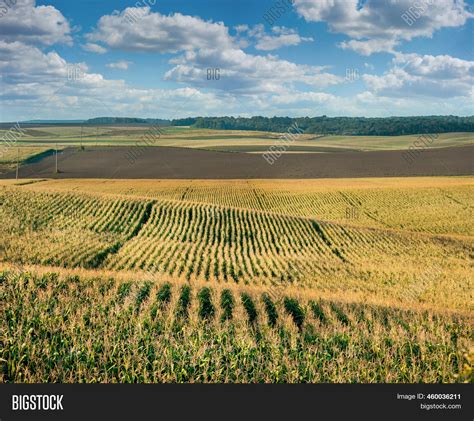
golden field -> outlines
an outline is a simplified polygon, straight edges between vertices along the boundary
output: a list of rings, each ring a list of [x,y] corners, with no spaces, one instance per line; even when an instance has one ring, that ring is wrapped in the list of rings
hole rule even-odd
[[[312,180],[29,180],[0,182],[0,230],[2,314],[3,381],[223,381],[436,382],[469,381],[472,338],[473,177],[423,177],[411,178]]]

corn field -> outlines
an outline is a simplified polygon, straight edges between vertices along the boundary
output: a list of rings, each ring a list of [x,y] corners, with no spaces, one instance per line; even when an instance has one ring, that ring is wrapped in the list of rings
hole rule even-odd
[[[469,177],[416,179],[403,182],[385,179],[288,182],[205,181],[45,180],[0,183],[0,302],[0,342],[1,382],[455,382],[472,380],[472,290],[473,208],[472,181]]]
[[[466,293],[470,291],[472,237],[465,235],[442,236],[429,233],[344,223],[244,207],[234,207],[195,201],[139,197],[121,194],[49,191],[34,188],[37,184],[5,187],[0,191],[1,208],[0,247],[4,262],[102,270],[155,273],[191,282],[201,280],[261,285],[297,285],[302,288],[360,293],[362,284],[364,294],[395,298],[402,302],[408,301],[446,305],[456,308],[467,308]],[[456,205],[468,212],[469,199],[463,197],[465,205]],[[438,291],[450,289],[450,295],[440,296]],[[459,186],[442,194],[455,195]],[[210,200],[225,193],[209,193]],[[460,217],[453,211],[451,220]],[[464,224],[473,224],[467,218]]]
[[[2,303],[1,358],[1,382],[439,382],[468,381],[472,373],[468,367],[473,356],[466,354],[470,334],[469,321],[465,316],[323,300],[308,300],[285,296],[275,296],[234,285],[230,288],[210,287],[205,283],[198,284],[118,281],[113,278],[84,278],[52,272],[38,274],[11,271],[0,273],[0,290]]]

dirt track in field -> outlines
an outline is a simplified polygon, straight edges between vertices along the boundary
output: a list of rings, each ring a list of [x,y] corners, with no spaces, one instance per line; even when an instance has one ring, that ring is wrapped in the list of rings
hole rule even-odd
[[[101,178],[134,179],[235,179],[257,178],[259,179],[326,178],[423,176],[470,175],[474,174],[474,146],[428,149],[422,152],[410,163],[404,157],[405,151],[346,152],[319,154],[283,154],[271,165],[259,154],[250,154],[167,147],[92,147],[82,150],[75,148],[68,148],[58,155],[59,174],[55,174],[55,156],[51,155],[20,167],[20,178]],[[14,178],[16,173],[8,173],[0,178]]]

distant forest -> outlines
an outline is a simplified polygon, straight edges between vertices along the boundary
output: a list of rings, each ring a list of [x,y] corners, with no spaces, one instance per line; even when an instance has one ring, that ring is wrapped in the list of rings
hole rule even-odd
[[[164,126],[170,126],[170,120],[162,119],[143,118],[123,117],[98,117],[94,118],[85,121],[84,124],[92,124],[96,125],[105,124],[154,124]]]
[[[285,117],[267,117],[257,116],[249,118],[239,117],[229,117],[198,117],[169,120],[161,119],[117,117],[102,117],[86,120],[90,124],[155,124],[163,126],[190,126],[196,128],[202,128],[224,130],[250,130],[274,132],[286,132],[292,125],[296,125],[306,133],[341,135],[359,135],[378,136],[455,132],[474,132],[474,116],[463,117],[453,116],[424,116],[402,117],[373,118],[357,117],[328,117],[324,116],[295,118]]]
[[[197,128],[202,128],[226,130],[254,130],[276,132],[286,132],[294,123],[306,133],[342,135],[402,135],[428,133],[463,132],[474,132],[474,116],[465,117],[451,116],[424,116],[375,118],[353,117],[305,117],[301,118],[279,117],[265,117],[257,116],[252,118],[232,117],[201,117],[172,120],[171,125],[176,126],[191,126]]]

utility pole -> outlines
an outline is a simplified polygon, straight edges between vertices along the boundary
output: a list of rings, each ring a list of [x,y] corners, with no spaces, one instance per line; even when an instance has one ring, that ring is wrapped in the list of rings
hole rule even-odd
[[[17,149],[17,155],[16,176],[16,180],[18,180],[19,176],[19,146]]]

